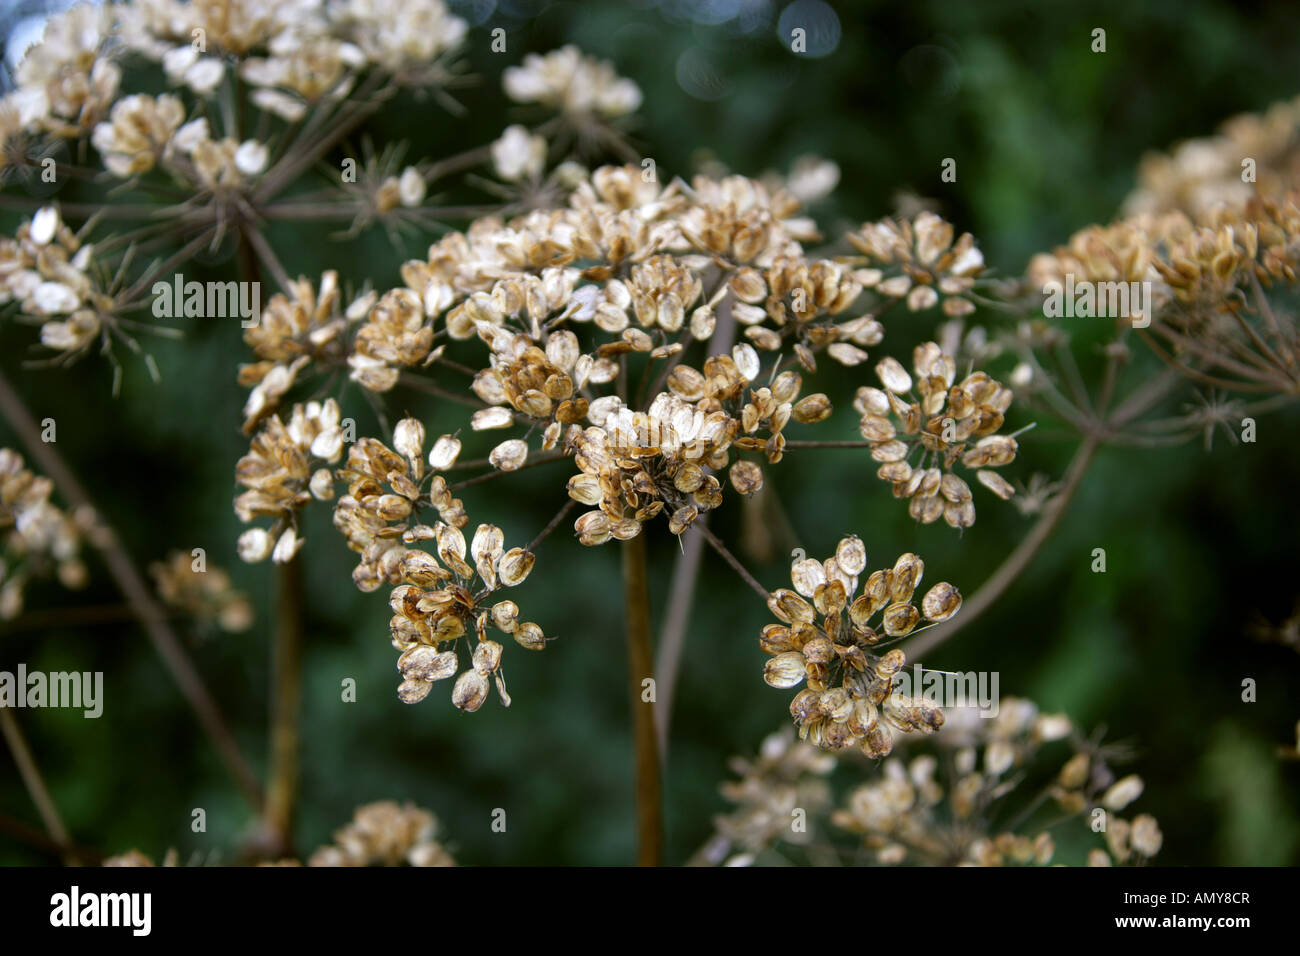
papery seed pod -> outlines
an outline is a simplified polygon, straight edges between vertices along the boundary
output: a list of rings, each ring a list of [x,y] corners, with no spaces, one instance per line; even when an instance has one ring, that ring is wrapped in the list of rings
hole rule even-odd
[[[867,756],[874,759],[878,759],[888,756],[893,750],[893,734],[888,725],[878,721],[868,732],[861,742],[861,750]]]
[[[489,454],[489,461],[495,468],[507,472],[518,470],[526,461],[529,451],[527,442],[520,439],[511,439],[498,444]]]
[[[823,714],[830,720],[840,723],[847,721],[852,713],[854,702],[843,688],[833,688],[822,693],[820,700],[820,708]]]
[[[466,553],[466,543],[463,533],[456,527],[443,522],[435,527],[435,537],[440,557],[446,562],[450,559],[463,559]],[[468,577],[472,570],[462,575]]]
[[[247,563],[256,563],[264,560],[269,557],[274,547],[274,541],[268,532],[260,528],[252,528],[241,533],[237,541],[237,552],[241,560]]]
[[[896,675],[905,663],[905,654],[900,648],[894,648],[881,657],[875,664],[874,669],[877,675],[883,679],[888,679]]]
[[[835,559],[841,570],[847,575],[854,576],[858,575],[865,569],[867,557],[864,544],[860,538],[854,534],[840,540],[836,548]]]
[[[791,415],[794,420],[803,424],[813,424],[824,420],[830,416],[833,410],[830,400],[824,393],[816,393],[805,397],[794,404]]]
[[[465,632],[465,622],[458,615],[448,614],[437,619],[432,630],[432,637],[436,642],[441,643],[456,640],[463,636]]]
[[[1129,842],[1133,850],[1142,856],[1147,858],[1154,857],[1159,851],[1163,843],[1163,836],[1154,817],[1148,814],[1141,814],[1133,819],[1129,836]]]
[[[520,646],[530,650],[541,650],[545,648],[547,640],[540,626],[532,622],[522,622],[516,628],[513,635],[516,641]]]
[[[475,647],[472,657],[472,665],[475,670],[483,674],[495,672],[500,665],[503,650],[503,646],[495,640],[482,641]]]
[[[828,582],[817,587],[814,594],[814,609],[826,619],[825,624],[828,632],[833,636],[838,636],[839,620],[839,615],[847,602],[847,594],[843,582],[837,579]]]
[[[878,722],[878,712],[876,708],[870,701],[863,699],[858,699],[853,702],[852,711],[848,719],[848,726],[851,732],[857,737],[865,737],[875,728]]]
[[[426,645],[416,645],[405,652],[399,657],[397,668],[405,679],[431,682],[452,677],[455,673],[458,665],[457,656],[454,651],[439,652],[433,647]]]
[[[994,740],[986,747],[984,757],[984,769],[986,774],[995,777],[1001,776],[1013,766],[1015,758],[1015,750],[1006,740]]]
[[[912,553],[905,553],[898,558],[894,567],[890,585],[890,599],[896,603],[909,601],[924,575],[924,562],[916,555]]]
[[[1120,863],[1126,862],[1131,854],[1129,839],[1131,828],[1129,822],[1120,818],[1114,818],[1109,821],[1105,833],[1107,847],[1113,857]]]
[[[940,582],[932,587],[926,594],[922,601],[922,612],[926,619],[935,622],[941,622],[946,621],[953,617],[961,607],[962,601],[960,593],[957,588],[947,582]]]
[[[1129,775],[1116,782],[1108,788],[1101,798],[1101,804],[1107,809],[1113,811],[1121,810],[1139,797],[1144,789],[1144,783],[1139,775]]]
[[[432,682],[421,680],[409,679],[404,681],[399,685],[397,693],[400,701],[407,704],[415,704],[427,697],[433,686]]]
[[[933,307],[939,300],[938,293],[929,285],[918,285],[911,289],[906,298],[906,303],[909,310],[915,312],[921,311]]]
[[[736,369],[743,380],[747,382],[751,382],[758,377],[761,367],[761,362],[757,353],[753,347],[746,343],[740,343],[732,347],[731,353]]]
[[[812,623],[815,619],[815,609],[792,590],[786,589],[779,589],[772,593],[768,600],[768,607],[776,617],[786,623],[803,622]]]
[[[413,418],[403,418],[396,426],[394,430],[394,449],[406,457],[410,463],[417,480],[422,476],[423,464],[423,446],[426,435],[424,426],[417,420]]]
[[[294,557],[306,541],[298,535],[293,527],[286,529],[277,540],[271,555],[272,561],[276,563],[287,563]]]
[[[309,490],[314,498],[321,501],[330,500],[334,497],[334,480],[332,472],[327,468],[320,468],[313,473],[309,483]]]
[[[669,519],[669,532],[675,535],[680,535],[691,525],[698,516],[699,512],[698,508],[693,505],[687,505],[676,510]]]
[[[596,475],[579,474],[570,478],[567,484],[567,490],[570,498],[580,503],[592,506],[598,505],[603,500],[603,493],[600,480]]]
[[[912,384],[911,377],[896,359],[889,357],[878,363],[875,370],[879,378],[886,389],[896,394],[903,394],[911,390]]]
[[[943,506],[943,516],[946,523],[950,526],[956,528],[967,528],[974,524],[976,515],[973,502],[968,500],[960,503],[945,502]]]
[[[882,625],[886,634],[891,637],[904,636],[912,631],[920,621],[920,615],[914,606],[908,603],[894,603],[885,608],[882,618]]]
[[[979,470],[976,477],[983,486],[1004,500],[1008,500],[1014,496],[1016,490],[1006,479],[996,472],[989,470]]]
[[[470,554],[474,561],[476,569],[489,589],[494,589],[496,580],[495,567],[503,552],[504,534],[499,527],[489,524],[480,524],[477,528],[470,546]]]
[[[729,475],[732,486],[739,493],[747,496],[755,493],[763,488],[763,471],[756,463],[741,460],[733,464],[729,471]]]
[[[512,634],[517,630],[519,608],[515,602],[507,600],[493,605],[490,612],[492,623],[501,631]]]
[[[1062,767],[1057,779],[1061,786],[1070,790],[1076,790],[1084,785],[1087,781],[1091,765],[1090,756],[1085,753],[1077,753]]]
[[[507,408],[496,406],[478,410],[471,417],[471,427],[473,431],[478,431],[509,427],[513,424],[513,416]]]
[[[764,680],[770,686],[780,689],[793,687],[802,681],[806,674],[804,654],[794,651],[777,655],[766,662],[764,670]]]
[[[971,498],[970,489],[966,482],[954,474],[950,473],[942,475],[939,492],[948,502],[957,503],[968,502]]]
[[[915,698],[916,712],[914,718],[914,727],[922,733],[935,733],[946,723],[946,715],[940,706],[934,701],[927,698]]]
[[[501,558],[498,567],[498,571],[502,585],[508,587],[513,587],[523,582],[531,571],[535,563],[536,555],[517,546],[509,550]]]
[[[480,708],[486,699],[490,686],[488,677],[472,669],[464,672],[458,677],[452,691],[452,702],[454,706],[466,712],[475,712]]]
[[[1041,714],[1035,720],[1033,730],[1033,738],[1041,742],[1049,742],[1064,739],[1070,735],[1073,726],[1069,717],[1063,714]]]
[[[801,723],[806,723],[821,716],[820,701],[820,693],[806,688],[797,693],[790,703],[789,709],[792,717]]]
[[[610,539],[610,522],[608,516],[600,511],[592,511],[584,514],[575,520],[575,532],[578,536],[581,544],[588,546],[600,545]]]
[[[441,435],[435,443],[428,456],[428,464],[436,471],[441,471],[450,468],[456,461],[461,451],[462,445],[461,441],[452,435]]]
[[[769,654],[775,654],[800,649],[792,638],[791,629],[786,626],[778,624],[769,624],[764,626],[760,639],[760,649]]]
[[[806,661],[812,663],[828,663],[836,658],[834,645],[830,640],[824,637],[818,637],[807,642],[802,648],[802,652]]]
[[[973,468],[997,467],[1010,463],[1015,457],[1018,447],[1016,440],[1008,436],[993,435],[980,439],[973,448],[963,455],[962,462],[966,467]]]
[[[398,494],[383,494],[373,501],[373,509],[385,522],[397,522],[409,517],[412,511],[412,504],[410,500]]]
[[[791,570],[791,579],[795,589],[799,594],[807,598],[812,598],[818,587],[826,583],[826,576],[822,563],[810,558],[793,563]]]
[[[450,576],[436,561],[433,556],[422,550],[408,549],[401,553],[399,572],[403,579],[421,587],[429,587]]]

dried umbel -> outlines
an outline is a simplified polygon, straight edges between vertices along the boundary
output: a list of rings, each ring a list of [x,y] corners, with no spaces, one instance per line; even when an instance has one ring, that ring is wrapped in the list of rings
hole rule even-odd
[[[332,498],[332,481],[323,465],[337,461],[342,453],[344,437],[338,404],[331,398],[323,403],[313,402],[294,406],[287,427],[277,414],[269,417],[261,430],[252,440],[249,453],[236,466],[236,479],[247,489],[234,500],[236,514],[242,522],[249,523],[260,516],[274,518],[271,529],[254,528],[244,532],[238,542],[239,555],[245,562],[258,562],[270,557],[277,563],[287,563],[299,551],[305,541],[297,531],[296,513],[314,497]]]
[[[633,112],[640,106],[642,95],[636,84],[619,76],[609,63],[584,56],[576,47],[569,45],[545,55],[527,54],[522,66],[507,68],[504,77],[504,85],[507,95],[518,103],[538,102],[566,113],[598,113],[608,117],[618,116]]]
[[[1215,136],[1184,141],[1167,153],[1153,153],[1143,157],[1138,170],[1138,187],[1125,200],[1124,213],[1129,216],[1180,211],[1198,219],[1224,207],[1241,208],[1257,195],[1277,196],[1300,187],[1300,98],[1274,104],[1261,114],[1242,114],[1226,121]]]
[[[1274,196],[1258,195],[1235,205],[1223,205],[1194,219],[1180,212],[1138,216],[1103,227],[1091,227],[1073,236],[1067,246],[1033,258],[1026,281],[1032,290],[1072,276],[1075,282],[1149,282],[1152,302],[1148,340],[1160,355],[1196,382],[1231,391],[1292,396],[1300,392],[1300,332],[1286,292],[1295,288],[1300,267],[1300,192]]]
[[[834,556],[822,561],[806,558],[795,563],[790,574],[795,589],[778,589],[767,604],[780,623],[765,626],[759,645],[769,656],[763,679],[772,687],[791,688],[807,682],[791,701],[790,711],[798,726],[800,738],[831,751],[859,748],[870,757],[883,757],[892,751],[896,733],[932,733],[944,724],[944,712],[930,699],[906,697],[895,692],[898,674],[905,662],[904,652],[896,647],[882,654],[875,647],[884,640],[906,637],[924,620],[936,623],[950,619],[960,608],[961,596],[953,586],[943,581],[924,594],[919,611],[912,600],[924,574],[924,563],[914,554],[902,554],[893,568],[871,572],[858,594],[859,575],[866,569],[866,551],[860,538],[850,537],[840,540]]]
[[[953,528],[966,528],[975,522],[975,509],[969,484],[953,471],[958,464],[975,472],[979,482],[1003,500],[1013,497],[1014,488],[994,469],[1013,462],[1018,448],[1016,438],[998,434],[1012,400],[1012,391],[983,372],[973,372],[957,383],[955,359],[931,341],[916,347],[913,356],[914,378],[895,359],[886,358],[875,367],[883,389],[865,386],[858,389],[853,406],[862,414],[859,431],[870,442],[872,458],[881,463],[876,475],[893,486],[894,497],[909,499],[909,512],[918,522],[930,524],[942,517]]]
[[[227,632],[239,632],[247,630],[253,622],[253,608],[246,595],[233,587],[229,574],[223,568],[206,566],[206,557],[200,558],[186,552],[176,551],[169,555],[166,561],[153,563],[149,569],[160,597],[164,604],[191,617],[201,629],[209,630],[215,627]]]
[[[21,226],[13,239],[0,239],[0,304],[17,302],[22,314],[41,324],[41,342],[65,361],[83,354],[96,344],[109,342],[105,327],[113,310],[112,298],[103,291],[91,272],[93,247],[85,244],[64,224],[56,207],[46,205]]]
[[[351,822],[334,833],[334,844],[316,849],[307,864],[314,867],[343,866],[357,867],[374,866],[456,866],[455,861],[437,839],[438,823],[433,814],[410,803],[400,804],[393,801],[381,801],[358,807]]]
[[[1098,813],[1108,813],[1105,836],[1107,850],[1093,848],[1087,859],[1088,865],[1135,862],[1155,856],[1162,841],[1155,819],[1145,814],[1128,822],[1113,814],[1141,794],[1141,780],[1134,775],[1115,782],[1106,751],[1074,734],[1068,717],[1041,713],[1030,701],[1008,698],[1000,702],[996,718],[985,718],[967,710],[954,712],[955,720],[934,739],[940,753],[885,760],[878,779],[855,790],[831,818],[832,824],[859,835],[879,863],[939,865],[1046,865],[1055,861],[1056,843],[1049,830],[1032,828],[1032,810],[1044,803],[1053,805],[1058,827],[1062,817],[1090,833]],[[1036,791],[1025,781],[1052,765],[1061,768]],[[1053,764],[1060,746],[1051,744],[1068,739],[1073,752],[1063,764]]]
[[[462,529],[469,521],[459,500],[451,498],[443,476],[424,471],[424,427],[415,419],[405,419],[396,426],[393,442],[400,455],[373,439],[362,439],[350,448],[346,466],[336,473],[349,487],[336,504],[334,522],[362,558],[352,577],[363,591],[373,590],[385,582],[394,585],[389,602],[394,615],[390,625],[393,646],[402,653],[396,665],[403,678],[397,694],[406,704],[423,701],[437,681],[453,677],[459,668],[459,649],[474,633],[478,643],[467,649],[470,666],[459,675],[452,689],[452,704],[468,713],[480,709],[494,680],[503,705],[510,703],[500,665],[503,645],[487,637],[488,624],[531,651],[543,649],[547,640],[538,624],[519,620],[518,606],[512,601],[495,599],[500,590],[522,584],[536,561],[532,552],[518,547],[506,549],[501,528],[480,523],[468,547]],[[431,451],[431,461],[443,463],[446,436]],[[436,511],[440,519],[434,526],[419,521],[421,510]],[[418,546],[426,541],[435,551]]]
[[[32,47],[21,61],[15,75],[17,89],[6,96],[6,101],[16,108],[25,126],[59,138],[72,138],[84,135],[106,114],[118,93],[122,72],[110,56],[109,39],[115,15],[110,5],[79,4],[61,15],[47,19],[42,43]]]
[[[289,294],[277,293],[267,301],[257,322],[244,332],[245,342],[252,347],[258,361],[240,366],[239,384],[253,387],[244,409],[246,433],[252,431],[260,421],[277,408],[280,398],[293,387],[299,373],[310,364],[327,367],[340,365],[346,358],[345,334],[351,323],[359,320],[368,308],[371,297],[361,296],[343,310],[337,272],[330,270],[322,275],[319,285],[315,286],[306,278],[300,278],[293,283]]]
[[[720,788],[722,795],[735,808],[714,818],[716,835],[698,855],[698,862],[734,866],[751,864],[757,854],[780,842],[807,844],[815,834],[807,827],[796,827],[794,821],[801,812],[806,816],[824,813],[830,805],[830,790],[824,779],[836,765],[833,756],[797,739],[789,728],[764,738],[754,758],[733,757],[728,765],[738,779],[724,783]]]
[[[846,238],[865,256],[871,269],[859,271],[859,279],[882,296],[905,301],[909,310],[915,312],[930,308],[942,301],[944,314],[961,317],[974,311],[974,305],[965,295],[972,290],[985,262],[970,233],[963,234],[954,242],[955,232],[952,226],[933,213],[923,212],[910,221],[889,219],[866,225]]]
[[[0,620],[12,619],[22,612],[26,582],[54,574],[64,587],[78,589],[87,583],[87,571],[80,555],[84,541],[98,530],[94,515],[84,510],[68,513],[49,501],[54,487],[50,479],[36,475],[24,467],[23,458],[11,449],[0,447]]]

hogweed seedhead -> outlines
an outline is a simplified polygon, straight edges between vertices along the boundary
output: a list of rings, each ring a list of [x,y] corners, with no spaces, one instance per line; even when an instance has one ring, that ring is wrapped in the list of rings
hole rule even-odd
[[[911,635],[923,619],[936,623],[950,619],[961,607],[961,593],[944,581],[926,591],[919,611],[912,600],[924,574],[923,560],[911,553],[900,556],[893,568],[874,571],[866,578],[858,595],[859,575],[866,569],[866,553],[861,539],[853,536],[840,540],[835,555],[820,562],[809,557],[794,563],[790,576],[795,589],[777,589],[767,604],[780,623],[765,626],[759,646],[771,656],[764,669],[764,679],[771,687],[790,688],[807,681],[789,704],[801,738],[832,752],[857,747],[870,757],[883,757],[892,751],[895,733],[932,733],[944,724],[944,713],[932,700],[895,694],[896,677],[906,661],[904,652],[897,648],[878,654],[878,645]]]

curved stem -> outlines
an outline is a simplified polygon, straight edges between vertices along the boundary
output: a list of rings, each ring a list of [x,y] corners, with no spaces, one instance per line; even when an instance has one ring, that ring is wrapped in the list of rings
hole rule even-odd
[[[74,865],[77,861],[71,850],[71,838],[46,787],[38,766],[9,707],[0,706],[0,733],[4,738],[13,756],[21,778],[39,813],[51,840],[58,846],[65,861]]]
[[[112,577],[148,635],[169,674],[188,702],[251,806],[258,810],[262,802],[261,788],[211,695],[169,624],[165,611],[154,598],[116,534],[100,517],[102,532],[91,536],[91,543],[99,550]],[[33,458],[56,485],[69,505],[99,514],[88,494],[52,443],[42,442],[40,429],[23,402],[4,374],[0,371],[0,411],[17,433]]]
[[[950,621],[930,629],[926,634],[909,645],[908,657],[914,661],[929,651],[933,650],[979,618],[1021,574],[1055,529],[1079,486],[1096,452],[1101,439],[1095,433],[1084,437],[1071,462],[1060,491],[1049,503],[1035,526],[972,597],[964,603],[960,613]]]

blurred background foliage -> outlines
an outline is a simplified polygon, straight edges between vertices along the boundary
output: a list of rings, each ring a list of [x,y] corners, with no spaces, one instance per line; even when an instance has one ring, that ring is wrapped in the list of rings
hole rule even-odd
[[[753,175],[813,152],[836,160],[843,174],[838,190],[814,209],[827,236],[894,211],[904,191],[936,199],[939,211],[978,239],[995,274],[1018,275],[1030,255],[1115,214],[1144,151],[1210,132],[1225,118],[1299,93],[1300,6],[1235,0],[841,3],[717,0],[666,2],[451,1],[475,25],[466,59],[478,82],[455,92],[467,110],[452,116],[432,101],[388,109],[368,131],[376,148],[407,141],[407,158],[443,155],[490,140],[529,111],[504,105],[499,72],[525,54],[571,42],[614,63],[645,90],[633,142],[666,180],[712,160]],[[981,620],[925,662],[949,670],[998,670],[1002,693],[1026,696],[1132,745],[1148,789],[1136,808],[1156,815],[1166,836],[1160,864],[1288,864],[1300,861],[1300,765],[1278,759],[1300,716],[1300,661],[1293,650],[1250,638],[1255,615],[1277,622],[1291,614],[1300,589],[1295,573],[1296,413],[1261,419],[1257,444],[1103,450],[1059,530],[1019,582]],[[398,703],[384,594],[362,595],[350,585],[351,555],[321,507],[308,510],[306,558],[309,593],[299,851],[324,843],[360,803],[390,797],[433,809],[458,860],[478,864],[623,864],[633,859],[633,775],[616,548],[584,549],[563,532],[548,539],[517,601],[556,641],[541,655],[507,652],[505,667],[515,704],[460,715],[440,690],[414,708]],[[142,566],[174,549],[204,548],[257,603],[257,624],[246,633],[194,640],[191,651],[249,755],[265,762],[272,568],[240,565],[234,554],[233,464],[246,449],[234,369],[248,354],[234,322],[183,320],[184,340],[147,342],[164,374],[158,385],[132,360],[116,400],[107,364],[92,359],[67,370],[25,370],[35,330],[0,326],[1,360],[37,418],[55,417],[60,445]],[[0,628],[0,669],[103,670],[107,705],[99,721],[55,709],[17,713],[73,834],[103,852],[180,850],[181,858],[230,861],[253,821],[138,627],[107,622],[93,627]],[[978,492],[979,521],[961,537],[945,525],[916,527],[857,450],[794,453],[768,474],[783,521],[746,515],[732,494],[712,525],[728,541],[771,527],[770,548],[741,555],[769,589],[787,583],[790,547],[824,558],[846,532],[863,536],[874,568],[911,549],[927,559],[927,581],[951,580],[970,596],[1031,525],[1012,508]],[[788,696],[763,685],[757,636],[769,613],[718,559],[706,552],[677,692],[666,778],[669,862],[683,861],[709,834],[728,755],[753,752],[764,735],[786,723]],[[432,235],[406,236],[396,253],[381,229],[342,243],[313,228],[278,227],[269,234],[292,275],[338,269],[352,285],[394,286],[400,261],[422,255]],[[504,481],[463,491],[471,519],[501,523],[509,544],[531,539],[563,500],[564,465],[514,475],[508,511],[499,504]],[[1056,428],[1029,433],[1008,476],[1024,481],[1037,469],[1058,478],[1072,449]],[[29,610],[118,602],[104,568],[92,558],[92,586],[71,596],[52,583],[29,590]],[[933,330],[935,313],[894,317],[876,354],[903,358]],[[662,609],[678,544],[662,528],[651,544],[653,607]],[[435,436],[460,424],[424,395],[394,392],[392,411],[417,414]],[[37,823],[8,755],[0,760],[0,813]],[[840,412],[815,437],[855,438],[851,372],[829,388]],[[370,406],[353,387],[339,392],[361,434],[381,434]],[[793,55],[782,27],[795,15],[810,23],[808,56]],[[36,853],[0,836],[0,863],[44,863]],[[489,29],[507,28],[507,54],[489,52]],[[939,182],[944,157],[957,159],[957,182]],[[194,807],[207,809],[207,833],[190,832]],[[1095,547],[1107,549],[1107,573],[1089,571]],[[1258,703],[1241,702],[1245,677],[1258,680]],[[1107,30],[1107,52],[1090,52],[1093,28]],[[356,679],[357,702],[341,702],[340,682]],[[489,828],[496,807],[508,811],[505,835]],[[836,772],[846,785],[867,769],[853,764]],[[1057,833],[1064,858],[1076,837]],[[228,249],[211,266],[234,268]],[[16,442],[0,423],[0,445]]]

